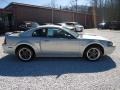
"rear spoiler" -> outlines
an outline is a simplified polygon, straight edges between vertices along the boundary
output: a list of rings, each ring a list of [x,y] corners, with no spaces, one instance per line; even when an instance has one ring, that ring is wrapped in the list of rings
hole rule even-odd
[[[22,31],[15,31],[13,32],[9,32],[5,33],[5,36],[8,36],[12,34],[19,33],[24,32]]]
[[[4,34],[6,35],[4,36],[8,36],[14,33],[12,32],[8,32]]]

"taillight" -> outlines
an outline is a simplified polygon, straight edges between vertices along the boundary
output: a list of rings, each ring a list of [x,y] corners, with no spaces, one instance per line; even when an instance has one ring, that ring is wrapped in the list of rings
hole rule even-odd
[[[7,44],[6,39],[5,37],[4,42],[3,44]]]

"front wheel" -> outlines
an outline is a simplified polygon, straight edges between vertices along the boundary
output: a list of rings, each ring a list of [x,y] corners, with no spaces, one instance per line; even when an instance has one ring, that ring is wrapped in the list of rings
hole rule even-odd
[[[21,60],[26,62],[31,60],[32,59],[34,55],[33,50],[28,47],[19,47],[16,52],[17,57]]]
[[[102,55],[102,52],[100,48],[98,47],[91,47],[86,50],[84,55],[88,60],[93,61],[99,60]]]

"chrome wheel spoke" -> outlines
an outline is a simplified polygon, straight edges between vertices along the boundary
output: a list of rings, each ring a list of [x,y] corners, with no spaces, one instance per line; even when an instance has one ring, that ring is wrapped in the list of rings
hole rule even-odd
[[[26,48],[22,48],[19,52],[19,57],[23,60],[29,60],[32,56],[30,49]]]
[[[87,55],[88,59],[93,60],[95,60],[99,58],[100,57],[100,53],[99,49],[95,48],[92,48],[88,50]]]

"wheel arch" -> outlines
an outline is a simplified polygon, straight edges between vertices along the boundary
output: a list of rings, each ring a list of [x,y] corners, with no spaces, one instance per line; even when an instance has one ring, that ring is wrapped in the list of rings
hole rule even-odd
[[[87,46],[84,50],[83,55],[84,56],[86,51],[91,47],[99,47],[102,52],[102,55],[104,55],[104,48],[101,44],[93,43],[95,44],[91,44]]]
[[[18,49],[21,47],[28,47],[33,51],[34,55],[36,55],[35,51],[31,45],[25,44],[21,44],[17,45],[17,47],[15,49],[15,54],[16,54]]]

